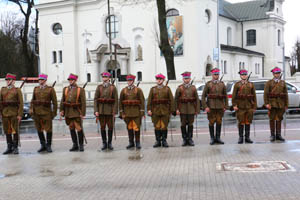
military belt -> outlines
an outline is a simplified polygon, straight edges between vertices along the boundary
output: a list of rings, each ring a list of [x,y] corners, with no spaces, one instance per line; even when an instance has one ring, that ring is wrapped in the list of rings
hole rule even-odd
[[[107,104],[114,104],[115,103],[115,99],[110,99],[98,98],[97,101],[98,103]]]
[[[35,105],[40,105],[44,106],[49,107],[51,106],[51,102],[49,101],[44,101],[34,100],[31,102]]]
[[[169,104],[170,103],[169,99],[154,99],[153,102],[153,104]]]
[[[242,95],[237,95],[237,99],[254,99],[254,95],[248,95],[244,94],[246,95],[240,94]]]
[[[124,100],[123,99],[122,104],[127,105],[140,105],[141,103],[141,101],[139,100]]]
[[[270,93],[268,96],[270,97],[268,98],[279,98],[277,97],[282,98],[286,98],[286,94],[285,93],[275,94]]]
[[[220,95],[212,94],[208,94],[208,99],[222,99],[226,98],[226,95]]]
[[[196,102],[196,98],[181,98],[180,101],[180,103],[192,103]]]
[[[66,107],[79,107],[82,105],[79,103],[69,103],[65,102],[62,104]]]
[[[3,101],[0,103],[4,106],[18,106],[19,104],[19,102],[15,101]]]

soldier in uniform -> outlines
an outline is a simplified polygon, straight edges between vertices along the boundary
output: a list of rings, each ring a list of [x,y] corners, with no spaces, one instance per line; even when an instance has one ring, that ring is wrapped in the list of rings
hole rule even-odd
[[[94,109],[95,115],[100,122],[101,130],[101,134],[103,145],[104,146],[100,149],[102,150],[109,149],[109,150],[113,150],[112,143],[113,132],[114,126],[114,122],[115,114],[118,113],[118,96],[116,87],[112,84],[111,85],[110,80],[111,74],[108,72],[104,72],[103,71],[102,76],[103,83],[97,87],[94,98]],[[106,131],[106,125],[108,128],[108,136],[107,138]],[[108,137],[108,142],[107,140]]]
[[[233,108],[236,112],[236,115],[238,122],[239,137],[238,144],[242,144],[244,139],[244,129],[245,131],[245,143],[253,143],[253,142],[250,138],[250,125],[252,122],[254,113],[257,107],[256,91],[253,83],[249,82],[248,79],[248,71],[244,69],[243,69],[239,71],[239,72],[241,79],[241,81],[237,82],[234,86],[233,94],[232,95],[232,104]]]
[[[273,73],[274,78],[273,79],[268,81],[265,85],[264,92],[264,101],[265,107],[269,110],[268,114],[269,116],[270,130],[271,132],[270,141],[273,142],[276,140],[283,142],[286,140],[281,136],[281,122],[283,118],[283,116],[285,112],[288,107],[288,94],[286,84],[284,80],[281,80],[281,69],[277,67],[276,67],[270,71]],[[275,134],[275,129],[276,131],[276,137]]]
[[[215,68],[211,70],[212,76],[212,80],[207,82],[203,91],[202,97],[202,101],[203,107],[207,114],[209,122],[209,130],[211,139],[210,144],[212,145],[216,143],[217,144],[224,144],[224,142],[220,139],[221,135],[221,133],[222,119],[226,110],[228,106],[228,101],[225,83],[220,80],[219,81],[219,76],[220,70],[217,68]],[[216,122],[216,132],[214,129],[214,125]]]
[[[4,132],[6,136],[7,144],[7,150],[2,154],[17,154],[19,153],[18,149],[19,141],[19,124],[22,118],[23,112],[23,100],[22,93],[20,89],[21,88],[16,88],[15,85],[16,75],[8,73],[5,78],[7,85],[6,87],[2,87],[0,94],[0,106],[1,104],[0,111],[1,109],[0,116],[2,116],[2,121]]]
[[[145,114],[145,102],[144,95],[141,89],[134,85],[134,82],[136,77],[130,74],[125,77],[126,78],[128,85],[127,87],[123,88],[120,94],[120,101],[119,106],[120,116],[125,122],[127,126],[129,141],[129,145],[125,148],[129,149],[133,148],[135,145],[136,149],[141,149],[140,138],[140,132],[141,120],[142,118]],[[135,139],[135,144],[134,141],[134,137]]]
[[[185,72],[181,74],[183,77],[183,84],[179,85],[177,89],[175,95],[176,115],[180,115],[181,123],[181,130],[182,134],[183,142],[182,146],[194,146],[194,143],[192,139],[193,137],[193,129],[194,117],[201,112],[200,111],[200,103],[196,88],[191,82],[191,72]]]
[[[78,87],[78,85],[76,84],[78,77],[77,75],[71,73],[68,78],[69,84],[71,84],[67,87],[64,87],[63,92],[63,94],[60,105],[60,113],[61,117],[65,117],[66,124],[69,126],[70,131],[73,144],[72,149],[71,147],[70,151],[84,151],[84,147],[83,143],[84,139],[84,135],[83,130],[82,121],[86,113],[86,100],[84,88]],[[78,139],[79,141],[79,147],[78,144]],[[76,135],[76,131],[77,129],[77,133]],[[78,138],[77,140],[77,136],[78,134]]]
[[[39,153],[45,151],[52,152],[51,146],[52,142],[52,121],[57,114],[57,100],[56,93],[53,87],[51,87],[46,84],[48,76],[45,74],[39,74],[39,86],[35,87],[33,91],[33,96],[31,101],[30,112],[33,117],[38,134],[39,139],[40,141],[41,147],[38,151]],[[47,140],[46,142],[45,138],[43,131],[47,132],[46,136]]]
[[[168,147],[167,138],[168,130],[168,126],[170,118],[170,115],[175,112],[175,107],[173,95],[170,88],[166,85],[163,84],[165,77],[163,74],[159,74],[155,76],[157,84],[156,86],[152,87],[149,94],[148,99],[147,107],[148,115],[152,117],[152,121],[154,126],[155,131],[156,141],[153,147],[155,148],[163,146],[164,147]]]

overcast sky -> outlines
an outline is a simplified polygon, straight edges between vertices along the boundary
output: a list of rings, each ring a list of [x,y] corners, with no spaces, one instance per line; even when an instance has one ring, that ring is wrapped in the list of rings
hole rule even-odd
[[[300,40],[300,24],[299,26],[300,12],[299,10],[300,6],[300,0],[285,0],[283,5],[284,19],[286,21],[285,30],[285,37],[286,55],[289,57],[295,42],[297,40],[297,36]],[[18,9],[19,8],[14,5],[3,3],[3,1],[0,1],[0,9],[0,13],[2,13],[6,10],[12,11],[18,13]],[[238,2],[252,1],[250,0],[226,0],[233,3]]]
[[[300,40],[300,27],[299,23],[300,17],[300,10],[299,12],[300,4],[300,0],[285,0],[283,4],[283,8],[284,20],[286,21],[285,30],[285,44],[286,48],[285,53],[286,51],[286,56],[290,56],[290,54],[297,38],[297,36]],[[250,0],[226,0],[233,3],[238,2],[243,2],[248,1]]]

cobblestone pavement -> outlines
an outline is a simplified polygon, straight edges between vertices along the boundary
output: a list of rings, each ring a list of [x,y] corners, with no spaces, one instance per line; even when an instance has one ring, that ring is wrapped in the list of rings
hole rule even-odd
[[[233,124],[226,129],[226,136],[221,136],[227,144],[214,146],[208,145],[209,139],[207,128],[202,128],[197,131],[198,135],[194,135],[196,147],[181,147],[181,138],[178,127],[173,129],[173,142],[169,133],[168,141],[171,147],[166,149],[153,149],[154,137],[152,131],[148,130],[144,135],[142,143],[143,147],[141,151],[125,150],[128,140],[125,131],[118,131],[118,138],[112,142],[116,150],[110,152],[99,152],[100,139],[95,131],[86,133],[88,141],[84,152],[68,152],[72,142],[68,133],[56,133],[53,143],[53,154],[41,154],[35,153],[39,146],[36,134],[21,134],[22,145],[19,155],[0,155],[0,200],[15,199],[85,199],[150,199],[205,199],[224,200],[243,199],[256,200],[267,199],[276,200],[291,199],[300,200],[300,140],[299,129],[294,125],[288,126],[287,135],[288,143],[268,143],[269,135],[266,123],[258,123],[256,129],[256,137],[251,137],[257,143],[237,145],[237,131]],[[295,169],[295,171],[279,172],[244,172],[218,171],[216,167],[221,162],[236,163],[253,162],[256,161],[285,161]],[[0,152],[4,151],[6,146],[4,137],[0,137]]]

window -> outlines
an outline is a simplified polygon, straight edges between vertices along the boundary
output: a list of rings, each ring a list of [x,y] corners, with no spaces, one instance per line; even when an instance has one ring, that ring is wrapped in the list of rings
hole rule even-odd
[[[179,11],[176,9],[169,9],[166,14],[167,17],[175,16],[179,16]]]
[[[239,62],[239,72],[242,68],[242,64],[243,63]]]
[[[281,32],[282,31],[278,30],[278,46],[281,46]]]
[[[211,11],[207,9],[205,11],[205,21],[208,25],[210,23],[211,19]]]
[[[62,51],[60,49],[59,54],[59,63],[62,63],[63,61],[62,55]]]
[[[223,74],[227,74],[227,61],[225,59],[223,69]]]
[[[57,55],[56,51],[53,51],[52,54],[52,63],[57,63]]]
[[[138,81],[142,81],[142,72],[137,72],[137,79]]]
[[[227,45],[232,45],[232,29],[233,28],[229,27],[227,29]]]
[[[260,74],[260,64],[256,63],[255,66],[255,74]]]
[[[265,82],[254,82],[255,89],[258,90],[262,90],[263,91],[264,90]]]
[[[89,73],[87,73],[87,82],[91,82],[91,74]]]
[[[199,86],[197,90],[199,91],[203,91],[204,87],[205,87],[205,85],[201,85],[200,88]]]
[[[55,35],[58,35],[62,33],[62,25],[60,23],[56,23],[52,26],[52,30]]]
[[[111,16],[106,18],[106,34],[108,38],[109,36],[109,23],[111,26],[111,37],[112,39],[116,38],[116,37],[119,32],[119,22],[116,16],[115,15],[111,15]]]
[[[242,65],[242,69],[245,69],[245,63],[243,61]]]
[[[248,30],[247,33],[247,46],[251,46],[256,45],[256,30]]]

